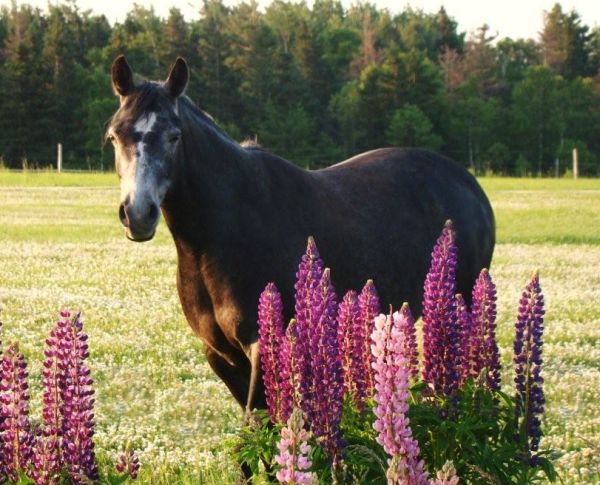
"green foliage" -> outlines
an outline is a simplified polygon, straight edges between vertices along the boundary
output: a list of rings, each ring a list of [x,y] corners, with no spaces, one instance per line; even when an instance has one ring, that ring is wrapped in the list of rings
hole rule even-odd
[[[386,131],[386,137],[389,144],[397,146],[407,146],[428,148],[434,150],[438,150],[442,143],[441,137],[432,133],[432,124],[425,114],[416,105],[406,104],[404,107],[394,112],[391,122]]]

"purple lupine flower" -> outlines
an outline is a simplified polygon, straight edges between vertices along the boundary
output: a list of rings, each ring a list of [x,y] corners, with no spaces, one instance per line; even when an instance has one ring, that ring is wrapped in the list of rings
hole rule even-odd
[[[281,423],[285,422],[282,417],[282,384],[280,350],[284,338],[283,315],[283,307],[280,294],[274,283],[269,283],[261,294],[259,299],[258,316],[259,343],[264,385],[270,420],[274,423]]]
[[[339,353],[337,337],[337,304],[335,291],[331,281],[328,267],[323,273],[319,286],[314,293],[312,315],[316,319],[312,322],[310,337],[310,353],[312,360],[312,387],[315,397],[309,408],[313,413],[310,420],[311,430],[327,453],[336,463],[339,458],[342,445],[342,440],[340,426],[342,411],[343,383],[342,367]]]
[[[408,345],[403,330],[397,323],[401,318],[394,319],[392,315],[380,315],[374,320],[375,327],[371,336],[372,344],[372,352],[375,359],[373,366],[375,373],[375,396],[376,405],[374,412],[377,418],[373,426],[378,433],[377,441],[382,445],[386,453],[391,457],[388,462],[389,467],[386,475],[390,484],[415,485],[428,484],[428,476],[423,467],[424,463],[419,458],[419,443],[413,438],[407,413],[409,408],[408,403],[409,364],[404,352]]]
[[[483,268],[473,287],[471,316],[469,338],[466,359],[463,355],[463,362],[468,362],[469,372],[468,377],[482,378],[484,384],[491,390],[500,390],[500,356],[495,334],[496,324],[496,288],[487,269]]]
[[[544,402],[543,379],[541,375],[542,358],[544,301],[539,281],[539,275],[535,273],[525,289],[520,300],[517,319],[515,326],[514,357],[516,393],[516,417],[521,433],[521,438],[526,446],[526,452],[529,454],[538,450],[540,439],[542,435],[541,426],[541,417],[544,411]],[[535,462],[534,456],[531,463]]]
[[[294,408],[287,422],[287,424],[281,431],[281,439],[278,445],[279,453],[275,456],[275,460],[281,467],[276,474],[278,481],[283,484],[295,484],[316,485],[317,478],[315,473],[308,471],[312,465],[310,458],[311,447],[308,443],[309,436],[307,432],[304,428],[304,421],[302,417],[302,411],[298,408]]]
[[[456,322],[457,326],[460,330],[460,347],[461,353],[459,373],[459,385],[462,385],[470,376],[471,368],[469,358],[469,343],[471,339],[471,314],[461,293],[455,295]]]
[[[314,399],[314,390],[312,386],[313,382],[310,349],[311,328],[318,317],[313,315],[314,309],[313,298],[323,274],[323,262],[320,258],[317,247],[313,238],[309,236],[306,251],[299,264],[295,286],[295,316],[297,323],[296,331],[297,335],[295,352],[300,373],[300,386],[302,407],[310,423],[315,415],[312,406]]]
[[[374,284],[372,280],[368,280],[359,295],[359,323],[362,324],[362,331],[359,338],[363,343],[362,351],[359,360],[363,362],[364,368],[362,374],[364,378],[357,380],[357,394],[360,400],[373,396],[374,392],[374,377],[372,365],[373,361],[370,344],[370,339],[374,326],[374,320],[376,316],[380,314],[380,304],[378,295]]]
[[[339,305],[337,318],[338,322],[338,344],[340,357],[343,370],[344,384],[344,390],[352,398],[355,403],[359,404],[357,399],[356,388],[356,378],[361,378],[363,363],[360,359],[360,353],[357,357],[357,350],[360,352],[363,342],[357,339],[357,329],[359,321],[359,310],[357,293],[351,289],[346,294]]]
[[[128,451],[120,454],[115,465],[116,470],[120,473],[127,473],[130,479],[135,480],[137,477],[140,466],[139,459],[133,449]]]
[[[411,311],[409,305],[405,302],[399,311],[394,313],[394,324],[399,326],[406,338],[404,341],[405,344],[404,355],[407,361],[410,379],[416,379],[418,375],[418,363],[419,365],[418,354],[417,339],[416,334],[415,321]]]
[[[424,287],[423,308],[423,380],[431,386],[436,393],[450,396],[458,386],[461,359],[460,338],[460,330],[457,325],[455,304],[456,284],[457,248],[455,242],[455,236],[452,226],[452,222],[448,220],[433,250],[431,266],[426,278]]]
[[[82,322],[80,313],[75,314],[71,320],[69,311],[63,311],[58,326],[59,343],[61,362],[59,366],[61,370],[59,379],[61,391],[62,407],[62,427],[61,432],[62,439],[61,448],[63,461],[67,467],[71,480],[76,483],[81,483],[98,478],[98,469],[95,461],[94,446],[92,438],[94,432],[93,411],[94,400],[92,396],[94,392],[92,388],[93,381],[90,377],[90,370],[83,364],[89,354],[87,342],[87,336],[82,330]]]
[[[62,403],[60,384],[61,367],[65,367],[61,360],[60,338],[61,327],[57,324],[50,332],[45,344],[43,368],[42,373],[43,397],[43,420],[41,432],[36,436],[35,440],[32,476],[36,484],[53,483],[58,480],[57,476],[61,467],[60,446],[60,438],[62,430],[62,417],[61,413]]]
[[[31,457],[32,437],[29,419],[29,400],[27,378],[27,367],[24,357],[19,351],[17,344],[12,344],[7,349],[1,363],[0,378],[0,460],[2,464],[2,470],[12,482],[17,482],[19,470],[24,470],[28,467]]]

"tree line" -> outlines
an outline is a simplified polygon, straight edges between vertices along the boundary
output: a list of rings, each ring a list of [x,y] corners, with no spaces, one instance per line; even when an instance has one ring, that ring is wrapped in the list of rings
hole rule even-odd
[[[564,12],[559,3],[546,13],[543,29],[537,39],[496,38],[486,24],[468,35],[457,30],[457,22],[442,8],[434,15],[410,8],[396,14],[364,2],[345,9],[338,0],[315,0],[313,5],[276,0],[263,10],[252,0],[228,8],[221,0],[203,0],[199,19],[187,21],[177,8],[171,9],[167,18],[161,18],[151,9],[136,5],[121,22],[111,24],[105,16],[80,10],[74,1],[48,5],[47,11],[14,2],[0,10],[0,165],[12,168],[27,166],[44,167],[55,163],[57,142],[63,143],[66,168],[111,168],[113,150],[104,145],[105,124],[118,105],[111,88],[109,72],[112,60],[122,52],[142,78],[162,79],[177,55],[185,56],[193,71],[187,94],[236,139],[254,138],[264,147],[308,168],[322,167],[362,151],[388,145],[427,147],[452,157],[476,171],[512,175],[549,175],[569,169],[572,149],[578,148],[581,173],[600,176],[600,28],[588,28],[576,11]]]

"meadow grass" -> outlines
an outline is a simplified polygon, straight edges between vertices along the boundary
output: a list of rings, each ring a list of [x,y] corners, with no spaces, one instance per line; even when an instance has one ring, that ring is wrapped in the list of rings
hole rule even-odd
[[[41,402],[40,375],[44,339],[61,308],[82,309],[90,339],[90,364],[96,384],[97,451],[106,470],[124,444],[138,449],[142,463],[140,483],[167,484],[235,484],[237,470],[227,450],[241,423],[241,411],[205,362],[201,344],[189,329],[181,311],[175,288],[176,253],[165,225],[161,223],[155,240],[138,245],[125,240],[117,218],[119,191],[115,174],[0,173],[0,318],[4,323],[0,336],[4,346],[18,340],[30,366],[33,406],[32,413],[39,418]],[[498,288],[499,337],[505,371],[503,383],[510,388],[510,363],[514,321],[519,295],[534,269],[539,269],[547,307],[544,354],[547,401],[543,446],[559,450],[558,468],[567,484],[600,483],[600,466],[597,459],[600,445],[600,401],[596,398],[600,374],[600,225],[600,180],[494,179],[481,179],[496,212],[498,242],[491,271]]]

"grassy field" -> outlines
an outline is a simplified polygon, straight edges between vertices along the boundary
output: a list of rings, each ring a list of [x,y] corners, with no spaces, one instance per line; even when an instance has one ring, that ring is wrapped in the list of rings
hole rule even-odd
[[[90,338],[92,370],[97,394],[97,450],[104,464],[110,463],[125,443],[139,449],[142,462],[141,483],[172,484],[235,484],[236,469],[224,449],[224,443],[234,436],[240,424],[240,411],[204,361],[201,344],[189,330],[180,309],[175,289],[175,250],[163,222],[154,241],[138,245],[125,240],[117,218],[118,188],[115,174],[0,173],[0,317],[5,324],[0,332],[2,342],[19,341],[30,365],[34,416],[40,416],[40,371],[44,338],[61,308],[82,308]],[[499,292],[499,334],[505,368],[510,362],[514,319],[519,295],[532,272],[539,269],[547,306],[544,356],[547,399],[544,446],[560,450],[559,469],[567,485],[600,483],[600,401],[597,397],[600,372],[600,180],[490,179],[481,180],[495,208],[498,230],[498,242],[491,271]]]

